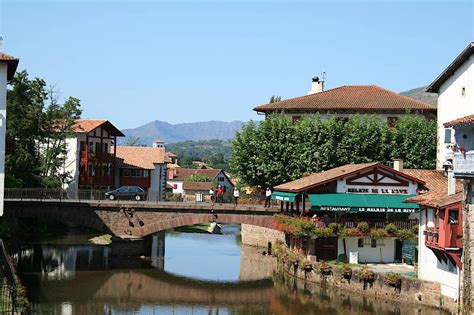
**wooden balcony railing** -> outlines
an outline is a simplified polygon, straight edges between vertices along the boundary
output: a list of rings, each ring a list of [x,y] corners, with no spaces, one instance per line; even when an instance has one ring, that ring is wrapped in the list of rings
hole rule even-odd
[[[96,161],[110,162],[114,160],[114,155],[110,153],[101,152],[99,153],[89,152],[87,153],[86,151],[82,151],[81,150],[80,155],[82,161],[87,160],[92,161]]]
[[[439,248],[462,248],[462,235],[457,235],[457,230],[448,225],[442,229],[438,227],[428,227],[423,233],[425,236],[425,244],[428,246],[433,246]]]
[[[109,175],[98,177],[100,176],[91,176],[81,175],[79,179],[79,184],[82,185],[104,185],[113,186],[115,181],[114,176]]]
[[[410,229],[419,224],[418,219],[383,219],[361,218],[342,218],[338,219],[329,219],[327,223],[337,223],[342,225],[345,227],[349,227],[356,228],[359,222],[364,222],[368,223],[370,228],[385,228],[385,226],[389,224],[393,224],[399,229]],[[324,218],[321,219],[324,221]]]

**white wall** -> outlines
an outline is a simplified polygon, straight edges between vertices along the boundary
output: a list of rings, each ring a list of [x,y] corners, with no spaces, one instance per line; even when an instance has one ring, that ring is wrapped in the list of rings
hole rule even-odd
[[[175,184],[177,187],[178,188],[173,188],[173,191],[171,191],[175,194],[182,194],[184,193],[183,186],[183,181],[172,180],[168,180],[168,184],[169,184],[174,187]]]
[[[385,238],[377,240],[378,243],[376,247],[371,247],[370,242],[370,238],[358,237],[345,237],[346,243],[347,257],[349,257],[349,252],[359,252],[359,263],[382,263],[380,262],[386,263],[395,262],[395,238]],[[344,254],[344,249],[343,238],[338,238],[338,255]],[[365,238],[367,244],[362,247],[358,247],[358,238]]]
[[[227,176],[225,176],[223,171],[222,171],[215,177],[215,181],[216,179],[218,185],[225,186],[226,188],[226,192],[224,196],[226,197],[230,197],[233,196],[233,191],[234,187],[230,181],[228,180]],[[218,178],[223,178],[223,181],[218,181]]]
[[[150,195],[149,200],[157,200],[161,201],[164,200],[165,194],[166,181],[167,171],[166,164],[154,164],[155,169],[150,171],[150,187],[148,191]]]
[[[474,114],[474,55],[471,55],[469,59],[461,66],[440,86],[438,100],[438,109],[437,113],[438,129],[437,162],[437,168],[442,170],[442,165],[446,160],[447,157],[452,158],[445,142],[445,129],[443,125],[445,123],[452,120],[469,115]],[[465,87],[465,96],[462,95],[462,87]],[[454,130],[452,133],[451,141],[454,142]]]
[[[68,190],[69,193],[72,193],[78,190],[79,186],[79,163],[80,159],[79,154],[79,145],[78,138],[74,137],[72,138],[67,138],[66,140],[67,150],[67,154],[64,166],[64,172],[69,172],[72,177],[72,181],[68,184],[65,184],[63,188]]]
[[[5,146],[6,124],[6,102],[7,80],[7,63],[0,63],[0,216],[3,215],[4,209],[4,190],[5,168]]]
[[[418,240],[418,278],[424,280],[440,282],[441,286],[441,293],[446,296],[454,299],[458,298],[459,275],[460,271],[458,267],[450,264],[448,259],[448,263],[440,262],[435,255],[432,250],[425,246],[425,236],[423,232],[426,228],[427,223],[429,227],[434,227],[434,209],[430,209],[426,210],[422,209],[420,213],[420,224]],[[428,221],[426,221],[425,215],[425,211],[428,211]]]

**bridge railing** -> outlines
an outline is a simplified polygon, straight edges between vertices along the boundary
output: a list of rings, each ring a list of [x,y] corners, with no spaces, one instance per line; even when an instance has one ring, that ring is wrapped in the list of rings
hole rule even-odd
[[[4,191],[4,197],[6,200],[11,199],[21,200],[60,201],[82,201],[86,202],[95,201],[99,202],[103,201],[120,203],[121,201],[134,202],[145,202],[179,204],[212,203],[209,196],[203,195],[200,201],[193,195],[184,196],[173,194],[167,194],[161,198],[160,194],[156,192],[144,192],[137,195],[122,196],[115,194],[112,200],[105,194],[110,190],[96,189],[65,190],[58,188],[6,188]],[[258,195],[245,195],[243,193],[239,199],[239,205],[258,206],[263,206],[265,202],[265,197]],[[230,203],[234,202],[234,198],[228,195],[218,202],[214,199],[214,203],[220,204]]]

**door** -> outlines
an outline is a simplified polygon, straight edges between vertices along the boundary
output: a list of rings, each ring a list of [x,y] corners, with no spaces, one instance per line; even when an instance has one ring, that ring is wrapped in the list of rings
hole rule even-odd
[[[328,261],[337,259],[338,247],[338,238],[336,237],[324,237],[320,238],[317,238],[314,242],[314,246],[315,254],[319,262],[320,261]]]
[[[401,262],[402,260],[402,241],[398,239],[396,239],[395,242],[395,262]]]

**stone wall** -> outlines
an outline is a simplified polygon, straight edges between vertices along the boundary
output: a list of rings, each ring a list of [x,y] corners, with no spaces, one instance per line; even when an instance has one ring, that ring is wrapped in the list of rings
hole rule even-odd
[[[242,244],[253,246],[258,246],[267,248],[269,241],[274,245],[278,239],[282,242],[285,242],[285,235],[283,232],[268,228],[253,225],[245,224],[241,224],[241,232]]]
[[[316,270],[306,272],[301,269],[280,261],[278,264],[278,273],[284,273],[293,277],[303,284],[306,282],[311,283],[320,283],[340,289],[359,293],[360,294],[399,302],[404,304],[421,305],[443,309],[452,313],[456,313],[457,308],[457,304],[454,300],[441,295],[441,288],[439,283],[421,280],[414,278],[406,277],[402,277],[401,285],[397,288],[387,284],[382,274],[376,274],[375,280],[371,282],[366,282],[359,278],[357,268],[354,269],[351,279],[345,279],[340,271],[335,267],[332,268],[330,275],[324,276]]]
[[[276,257],[269,255],[263,255],[261,250],[255,247],[250,246],[242,245],[241,249],[240,262],[240,271],[239,280],[244,281],[254,281],[272,277],[274,270],[276,266]]]

